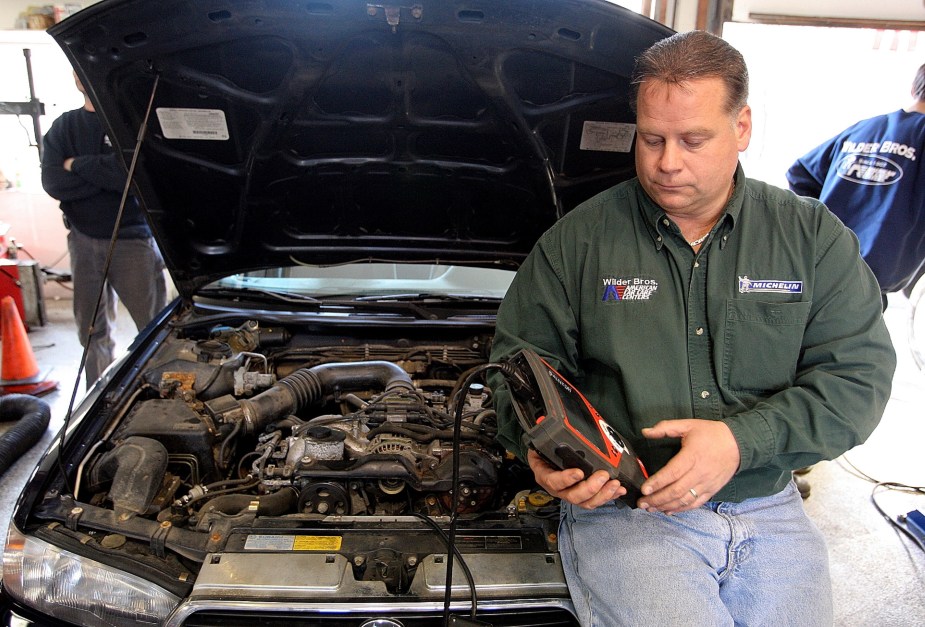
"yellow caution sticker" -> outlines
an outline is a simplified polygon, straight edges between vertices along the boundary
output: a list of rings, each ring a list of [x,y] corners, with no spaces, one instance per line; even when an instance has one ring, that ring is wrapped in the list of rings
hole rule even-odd
[[[342,544],[342,537],[338,536],[296,536],[293,545],[293,550],[300,551],[335,551],[340,549]]]

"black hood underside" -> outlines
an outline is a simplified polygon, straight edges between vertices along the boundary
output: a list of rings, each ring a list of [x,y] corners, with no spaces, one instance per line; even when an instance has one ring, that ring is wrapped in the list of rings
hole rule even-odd
[[[321,2],[277,0],[103,0],[49,30],[70,59],[129,168],[138,149],[133,186],[146,210],[178,289],[186,296],[209,280],[237,272],[296,263],[335,264],[364,259],[455,263],[516,268],[538,237],[556,219],[593,194],[634,174],[629,77],[637,54],[671,30],[605,1],[532,0],[436,1],[394,5],[348,0]]]

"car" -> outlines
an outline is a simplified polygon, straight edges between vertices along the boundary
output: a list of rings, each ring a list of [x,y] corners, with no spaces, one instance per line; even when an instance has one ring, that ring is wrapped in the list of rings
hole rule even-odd
[[[630,75],[636,55],[672,30],[604,0],[444,0],[402,4],[333,0],[187,0],[181,1],[103,0],[49,29],[76,70],[126,165],[179,294],[89,390],[43,458],[16,504],[4,553],[1,612],[6,625],[307,625],[405,627],[445,624],[576,625],[557,550],[558,502],[536,486],[530,468],[497,444],[492,390],[485,382],[497,308],[521,262],[544,230],[579,203],[634,174]]]

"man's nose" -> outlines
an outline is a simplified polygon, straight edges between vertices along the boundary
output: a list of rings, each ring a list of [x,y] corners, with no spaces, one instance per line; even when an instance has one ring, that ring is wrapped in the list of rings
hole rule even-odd
[[[680,169],[682,165],[682,158],[680,146],[672,142],[665,142],[663,146],[661,154],[658,161],[659,168],[664,171],[676,171]]]

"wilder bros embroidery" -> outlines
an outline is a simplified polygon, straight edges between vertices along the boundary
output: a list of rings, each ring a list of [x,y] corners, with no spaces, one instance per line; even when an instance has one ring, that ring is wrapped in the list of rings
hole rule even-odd
[[[602,302],[614,301],[637,300],[650,300],[658,288],[658,283],[653,279],[638,277],[625,278],[611,277],[602,278],[603,288]]]

